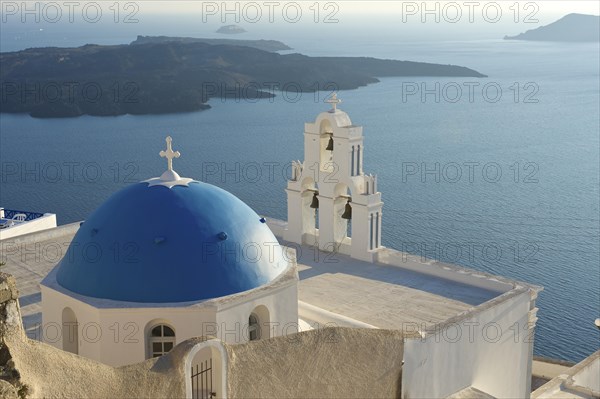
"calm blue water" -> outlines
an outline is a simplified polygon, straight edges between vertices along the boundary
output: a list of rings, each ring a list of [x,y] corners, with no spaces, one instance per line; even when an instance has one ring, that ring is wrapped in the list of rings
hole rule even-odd
[[[486,79],[388,78],[377,84],[340,94],[343,109],[349,113],[354,123],[364,125],[366,139],[365,172],[377,173],[384,200],[383,245],[545,286],[538,300],[539,319],[535,345],[535,354],[577,361],[598,349],[600,336],[592,321],[600,316],[599,189],[599,45],[569,45],[505,42],[496,40],[416,43],[395,41],[391,38],[356,37],[350,45],[332,45],[292,35],[280,38],[302,53],[318,55],[363,55],[466,65],[490,76]],[[0,204],[5,207],[57,213],[61,224],[83,219],[108,197],[124,185],[161,174],[166,165],[158,156],[167,133],[174,137],[174,147],[183,153],[174,166],[180,174],[210,182],[231,191],[263,215],[286,218],[285,176],[289,160],[303,158],[303,124],[328,107],[321,102],[327,93],[320,93],[317,99],[306,93],[293,103],[280,95],[273,101],[242,102],[213,100],[207,112],[159,116],[83,117],[72,119],[42,120],[3,114],[0,119],[0,151],[2,170]],[[436,103],[434,94],[402,97],[408,88],[433,88],[439,83],[441,99]],[[3,41],[3,51],[24,47],[22,42]],[[479,83],[469,101],[468,84]],[[492,103],[497,87],[502,90],[502,98]],[[457,97],[456,86],[464,91],[456,102],[448,101]],[[421,177],[421,169],[434,170]],[[82,44],[72,37],[68,44]],[[119,41],[133,41],[133,35]],[[481,88],[490,83],[487,93]]]

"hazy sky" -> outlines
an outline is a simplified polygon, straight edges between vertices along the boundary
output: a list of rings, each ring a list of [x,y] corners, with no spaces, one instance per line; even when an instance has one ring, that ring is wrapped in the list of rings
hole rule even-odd
[[[534,3],[539,9],[539,15],[547,14],[560,15],[574,12],[598,15],[600,11],[600,2],[593,0],[588,1],[552,0],[542,1],[518,1],[523,10],[527,3]],[[401,1],[397,0],[381,1],[342,0],[334,2],[345,12],[352,13],[369,13],[373,14],[394,12],[401,13],[404,7],[409,7],[408,3],[416,4],[420,9],[423,1]],[[181,12],[200,11],[202,7],[210,7],[208,3],[216,4],[220,8],[223,1],[175,1],[149,1],[137,2],[143,5],[143,10],[155,12]],[[458,0],[460,1],[425,1],[428,7],[435,7],[434,3],[439,3],[440,10],[449,3],[456,3],[466,12],[465,2],[478,3],[482,6],[492,1]],[[248,3],[255,3],[261,6],[269,1],[283,5],[291,2],[286,0],[275,1],[270,0],[266,1],[226,1],[232,8],[234,3],[239,3],[241,8]],[[500,0],[495,2],[500,4],[504,10],[508,10],[517,1],[511,0]],[[297,1],[307,9],[315,1]],[[319,1],[324,6],[328,1]]]
[[[399,37],[414,37],[444,40],[475,38],[485,39],[502,37],[506,34],[512,35],[550,23],[569,13],[600,14],[600,1],[528,1],[506,0],[486,1],[468,0],[446,1],[363,1],[353,0],[331,1],[296,1],[280,0],[234,1],[224,2],[218,1],[154,1],[138,2],[140,14],[170,16],[181,19],[193,19],[207,26],[238,24],[255,34],[261,33],[267,38],[265,30],[284,29],[289,33],[308,35],[329,31],[338,36],[345,32],[353,34],[371,35],[376,29],[379,34],[388,32]],[[282,11],[288,6],[288,14],[292,19],[295,14],[294,5],[300,7],[302,16],[297,23],[288,23]],[[334,17],[335,23],[325,23],[328,16]],[[251,21],[258,13],[262,16],[255,21]],[[273,16],[273,21],[269,24],[269,11]],[[278,38],[273,33],[269,38]],[[275,4],[271,9],[268,3]]]
[[[400,41],[491,40],[513,35],[551,23],[568,13],[600,14],[600,1],[560,1],[556,0],[536,1],[501,0],[491,1],[466,0],[446,1],[411,1],[305,0],[205,1],[113,0],[76,1],[75,25],[68,20],[69,12],[64,10],[60,23],[43,23],[52,18],[52,7],[48,7],[48,16],[42,11],[42,24],[33,23],[36,16],[28,15],[23,23],[22,2],[1,0],[0,12],[5,11],[0,29],[4,33],[10,33],[7,40],[0,40],[6,48],[13,48],[10,39],[25,37],[23,32],[28,31],[27,38],[33,40],[34,32],[43,31],[37,39],[50,41],[52,37],[71,38],[81,34],[85,43],[99,41],[109,33],[122,42],[128,42],[137,35],[159,35],[205,37],[224,37],[215,32],[222,25],[237,24],[248,31],[241,39],[275,39],[290,42],[296,39],[309,40],[376,40],[386,35]],[[101,5],[101,23],[90,23],[81,16],[87,5]],[[96,12],[93,7],[89,7],[87,18],[93,18]],[[37,4],[65,4],[70,2],[46,1]],[[295,21],[291,21],[298,12],[302,15]],[[35,2],[26,2],[30,10]]]

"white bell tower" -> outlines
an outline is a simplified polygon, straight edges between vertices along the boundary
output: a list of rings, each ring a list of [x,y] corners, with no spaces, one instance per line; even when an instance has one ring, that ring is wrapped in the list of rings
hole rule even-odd
[[[286,240],[300,244],[317,245],[323,251],[344,253],[361,260],[370,261],[375,260],[375,255],[381,247],[381,227],[383,202],[377,188],[377,176],[363,174],[363,159],[364,149],[362,127],[353,125],[348,115],[336,107],[341,102],[335,93],[326,101],[332,105],[332,109],[318,115],[314,123],[306,123],[304,137],[304,162],[294,161],[292,175],[286,190],[288,201],[288,224],[284,236]]]

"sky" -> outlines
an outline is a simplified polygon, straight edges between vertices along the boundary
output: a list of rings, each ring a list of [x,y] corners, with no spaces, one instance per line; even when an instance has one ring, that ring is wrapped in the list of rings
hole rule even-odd
[[[482,39],[518,33],[551,23],[569,13],[600,14],[600,1],[559,1],[555,0],[535,1],[502,0],[492,1],[463,0],[451,1],[361,1],[357,0],[321,1],[258,0],[254,1],[138,1],[140,13],[187,18],[194,18],[199,23],[214,26],[230,24],[240,25],[250,31],[280,27],[296,31],[300,26],[314,25],[311,29],[323,31],[333,27],[362,30],[366,35],[376,29],[403,30],[411,34],[422,32],[442,39],[446,32],[451,35],[463,35],[475,34]]]
[[[439,3],[440,10],[451,3],[457,4],[466,11],[466,2],[479,3],[482,7],[487,3],[495,3],[491,1],[476,1],[470,0],[460,1],[400,1],[396,0],[382,1],[343,0],[341,1],[320,1],[322,5],[333,3],[345,12],[353,14],[373,14],[394,12],[401,13],[403,8],[411,7],[410,3],[415,4],[421,9],[423,3],[427,3],[427,7],[435,7],[434,3]],[[539,9],[539,15],[563,15],[575,12],[596,15],[600,15],[600,2],[592,0],[588,1],[563,1],[555,0],[533,1],[500,0],[496,2],[505,10],[518,2],[523,10],[527,4],[535,4]],[[209,3],[215,4],[219,7],[218,14],[220,14],[222,1],[150,1],[138,2],[143,4],[143,8],[149,12],[191,12],[201,10],[203,6],[208,10],[213,6]],[[266,10],[265,4],[269,2],[284,4],[293,2],[285,0],[275,1],[227,1],[228,7],[235,7],[234,3],[239,3],[241,9],[249,3],[257,4]],[[302,4],[303,8],[308,9],[315,1],[296,1]],[[527,12],[533,10],[529,5]]]
[[[276,29],[285,29],[288,34],[325,36],[329,31],[336,36],[349,31],[356,35],[371,35],[374,31],[389,30],[390,34],[410,40],[453,40],[501,38],[505,35],[513,35],[551,23],[569,13],[600,14],[600,1],[559,1],[555,0],[535,1],[502,0],[492,1],[461,0],[453,1],[360,1],[356,0],[320,1],[257,0],[253,1],[153,1],[139,2],[141,12],[151,14],[181,18],[194,19],[198,24],[214,27],[230,24],[240,25],[250,32],[260,34],[267,38],[278,38]],[[293,20],[298,13],[302,13],[297,22]]]
[[[490,1],[467,0],[447,1],[366,1],[352,0],[324,1],[306,0],[205,1],[117,0],[22,2],[18,0],[0,0],[1,30],[10,40],[0,40],[3,52],[21,48],[12,38],[31,39],[25,46],[55,43],[53,37],[73,37],[84,34],[83,43],[95,42],[108,34],[114,36],[114,43],[128,43],[138,35],[157,35],[203,37],[221,37],[216,32],[219,27],[232,24],[239,25],[248,32],[238,39],[313,40],[352,40],[388,34],[401,41],[491,40],[518,34],[553,22],[569,13],[600,14],[600,1],[561,1],[555,0],[533,1],[502,0]],[[64,5],[75,2],[74,24],[69,21],[69,13]],[[56,13],[53,7],[63,5],[62,17],[54,24]],[[27,15],[23,3],[28,10],[38,6],[41,11],[36,15]],[[101,15],[101,23],[95,23],[94,16]],[[41,15],[41,25],[33,20]],[[93,5],[100,5],[100,14],[96,11]],[[33,35],[44,36],[36,39]]]

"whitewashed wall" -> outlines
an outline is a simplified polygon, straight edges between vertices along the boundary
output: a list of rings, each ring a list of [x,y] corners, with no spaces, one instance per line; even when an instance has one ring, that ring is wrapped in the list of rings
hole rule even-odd
[[[3,240],[23,235],[53,228],[57,228],[56,215],[48,213],[43,216],[23,223],[19,223],[9,228],[4,229],[0,230],[0,240]]]
[[[258,312],[261,331],[261,337],[264,338],[295,333],[298,331],[298,292],[297,283],[286,287],[282,287],[273,292],[267,294],[248,297],[242,302],[231,307],[219,310],[216,319],[217,332],[216,337],[227,343],[243,343],[248,341],[248,319],[250,315],[257,307],[264,306],[269,310],[269,322]]]
[[[69,333],[62,330],[62,311],[67,307],[72,309],[77,319],[78,327],[78,354],[114,366],[121,366],[142,361],[148,357],[147,337],[151,328],[158,324],[165,324],[174,328],[176,336],[176,344],[190,338],[211,335],[228,343],[239,343],[248,341],[248,318],[257,307],[262,306],[268,309],[270,324],[263,325],[263,337],[274,336],[297,332],[298,310],[297,279],[292,279],[285,283],[250,291],[236,298],[226,297],[210,302],[187,305],[175,304],[169,307],[162,305],[144,304],[137,308],[135,304],[82,297],[72,293],[67,295],[56,289],[55,274],[57,270],[53,270],[45,281],[49,286],[41,285],[43,311],[42,340],[58,348],[63,349],[62,333]]]
[[[592,390],[596,393],[600,393],[600,351],[591,356],[596,356],[592,360],[591,357],[580,363],[582,366],[581,370],[574,374],[572,379],[574,385]]]
[[[76,317],[78,325],[78,354],[93,359],[100,360],[100,346],[90,342],[82,336],[82,327],[97,325],[100,323],[100,317],[97,309],[83,302],[74,299],[50,288],[41,285],[41,291],[43,307],[42,318],[41,340],[46,343],[63,350],[63,346],[62,333],[67,334],[67,331],[63,331],[62,320],[62,313],[64,308],[68,307],[72,309]]]
[[[531,294],[527,289],[508,293],[483,305],[467,317],[445,323],[438,333],[428,335],[423,339],[407,339],[405,343],[402,388],[402,398],[444,398],[467,387],[472,386],[497,398],[520,398],[529,397],[531,373],[531,350],[533,343],[533,337],[530,330],[530,317],[535,317],[535,308],[530,316]]]

